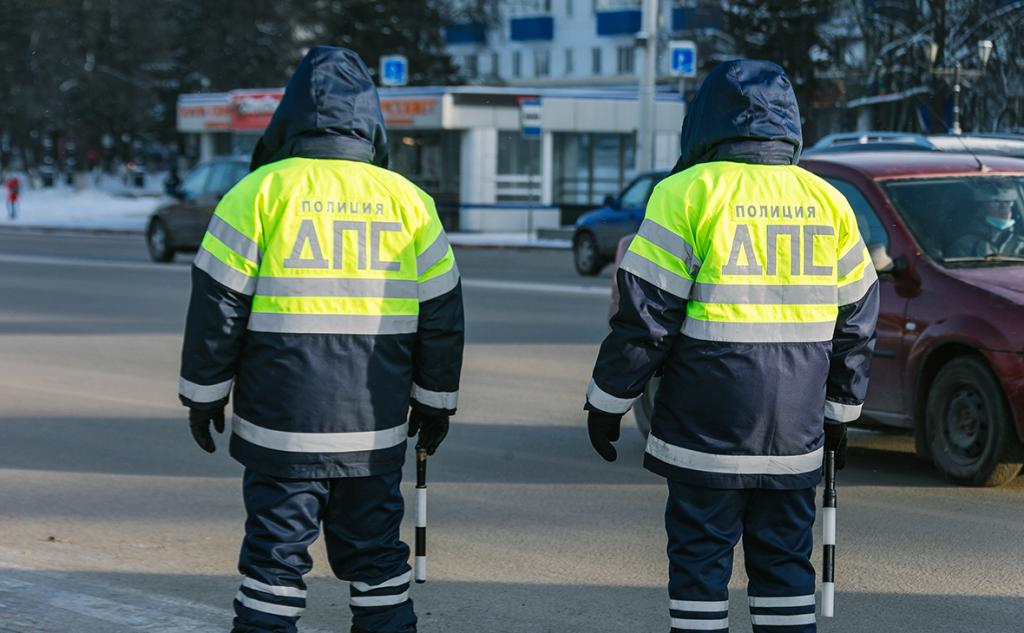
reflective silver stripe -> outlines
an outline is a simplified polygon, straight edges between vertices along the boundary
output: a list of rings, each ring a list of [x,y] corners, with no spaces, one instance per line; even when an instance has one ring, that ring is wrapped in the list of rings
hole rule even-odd
[[[861,279],[839,287],[837,304],[843,306],[855,303],[863,298],[871,286],[877,279],[877,274],[873,266],[869,266],[865,270]]]
[[[844,255],[839,260],[837,266],[837,278],[841,278],[849,274],[859,265],[865,260],[864,250],[866,248],[862,238],[859,237],[857,243]]]
[[[382,279],[290,277],[259,277],[255,290],[259,295],[268,296],[333,297],[418,298],[418,292],[416,280]]]
[[[217,401],[228,396],[233,383],[233,379],[210,385],[202,385],[189,381],[182,377],[179,377],[179,394],[187,399],[197,403],[208,403]]]
[[[815,605],[815,594],[811,594],[802,596],[774,597],[748,596],[749,604],[750,607],[762,607],[766,608],[773,607],[786,607],[809,606]]]
[[[692,285],[692,281],[658,265],[633,251],[627,251],[620,263],[620,268],[631,273],[663,290],[683,299],[689,298]]]
[[[811,624],[815,623],[816,619],[812,612],[807,614],[785,615],[771,615],[751,614],[751,620],[752,624],[764,626],[791,626]]]
[[[207,231],[239,255],[250,261],[258,267],[262,257],[257,243],[247,236],[243,234],[221,218],[215,215],[211,219]]]
[[[401,586],[410,582],[411,578],[411,570],[403,574],[376,585],[370,585],[364,582],[354,581],[350,583],[351,587],[357,591],[364,592],[372,591],[384,588]]]
[[[728,600],[722,601],[703,601],[681,600],[670,600],[670,609],[675,610],[693,612],[713,612],[728,611],[729,605]]]
[[[413,333],[417,331],[418,319],[417,315],[358,315],[336,314],[304,314],[252,312],[248,322],[248,329],[254,331],[284,333],[358,334],[371,335],[379,335]]]
[[[233,432],[241,438],[249,442],[263,447],[286,452],[327,453],[370,451],[397,446],[406,440],[407,423],[392,428],[376,431],[329,433],[291,432],[274,430],[259,426],[244,419],[236,414],[233,418]]]
[[[832,341],[836,321],[789,323],[761,323],[726,321],[707,321],[686,317],[681,332],[688,337],[704,340],[724,342],[762,342],[766,343],[789,342],[811,342]]]
[[[447,255],[449,251],[449,243],[443,230],[442,230],[431,245],[422,253],[417,256],[417,271],[420,276],[442,261]]]
[[[639,397],[629,398],[621,398],[611,395],[599,388],[595,381],[591,379],[587,392],[587,401],[599,410],[609,413],[624,413],[628,411]]]
[[[241,586],[277,596],[288,597],[303,598],[307,598],[307,591],[299,588],[267,584],[249,577],[244,577]]]
[[[439,409],[457,409],[458,391],[452,392],[438,392],[425,389],[414,383],[411,392],[411,396],[421,404]]]
[[[806,454],[786,456],[764,455],[724,455],[701,452],[673,445],[651,434],[648,439],[646,453],[670,465],[688,469],[714,473],[742,475],[747,474],[786,475],[801,474],[821,468],[823,452],[821,448]]]
[[[457,285],[460,277],[457,266],[453,263],[452,269],[436,277],[418,283],[418,292],[420,302],[424,302],[441,296],[453,290]]]
[[[253,599],[239,591],[236,595],[235,599],[243,605],[251,609],[275,615],[287,617],[297,617],[304,611],[304,607],[297,607],[275,604]]]
[[[710,620],[698,619],[693,619],[671,618],[671,627],[674,629],[682,629],[707,631],[714,631],[728,628],[729,622],[728,618]]]
[[[645,219],[638,230],[638,234],[647,240],[682,260],[691,276],[695,276],[697,270],[701,267],[701,262],[694,252],[692,247],[680,236],[651,220]]]
[[[363,607],[388,606],[401,604],[408,600],[408,590],[400,594],[377,596],[350,596],[350,606]]]
[[[836,305],[837,297],[836,287],[831,285],[760,285],[695,283],[690,298],[703,303],[788,305],[799,304],[809,305],[813,304]]]
[[[194,260],[194,265],[208,274],[214,279],[228,288],[245,295],[253,295],[257,278],[248,275],[224,263],[203,247],[199,248]]]
[[[862,405],[857,405],[845,404],[832,401],[826,400],[825,404],[824,417],[837,422],[849,422],[857,420],[861,416]]]

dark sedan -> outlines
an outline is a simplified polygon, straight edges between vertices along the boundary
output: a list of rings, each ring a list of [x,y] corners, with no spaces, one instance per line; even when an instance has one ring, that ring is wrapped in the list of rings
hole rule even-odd
[[[189,172],[178,186],[168,185],[168,199],[157,208],[149,219],[146,232],[146,243],[151,258],[157,262],[170,262],[177,251],[193,251],[198,248],[217,203],[230,189],[248,173],[249,167],[247,158],[214,158],[199,164]]]

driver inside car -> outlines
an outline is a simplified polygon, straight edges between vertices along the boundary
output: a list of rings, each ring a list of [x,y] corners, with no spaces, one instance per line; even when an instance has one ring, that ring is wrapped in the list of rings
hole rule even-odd
[[[1018,196],[1016,191],[1007,188],[989,189],[974,188],[974,201],[975,209],[972,214],[969,226],[965,227],[965,233],[955,240],[948,254],[953,257],[971,257],[1004,256],[1024,257],[1024,238],[1014,230],[1016,223],[1014,209]]]

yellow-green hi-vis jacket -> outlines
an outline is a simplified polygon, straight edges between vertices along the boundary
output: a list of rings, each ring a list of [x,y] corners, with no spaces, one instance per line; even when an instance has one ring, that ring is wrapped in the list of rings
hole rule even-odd
[[[824,180],[795,165],[766,165],[718,161],[699,164],[665,179],[653,190],[642,225],[619,266],[620,306],[599,356],[588,394],[589,407],[612,413],[627,412],[655,371],[663,371],[645,461],[648,468],[673,479],[715,487],[799,488],[814,485],[820,476],[824,419],[844,422],[858,418],[865,393],[877,310],[877,277],[847,199]]]
[[[193,264],[193,289],[183,351],[180,395],[184,404],[201,408],[222,407],[234,385],[231,454],[247,467],[274,476],[307,478],[374,475],[399,468],[403,461],[409,404],[429,412],[452,414],[456,408],[463,342],[463,316],[459,271],[431,198],[402,176],[372,164],[346,160],[286,158],[257,169],[234,187],[219,204]]]

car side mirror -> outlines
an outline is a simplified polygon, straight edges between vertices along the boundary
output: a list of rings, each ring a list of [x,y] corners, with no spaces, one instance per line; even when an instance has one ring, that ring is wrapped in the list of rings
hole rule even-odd
[[[609,194],[604,197],[603,205],[609,208],[617,209],[621,206],[617,197]]]
[[[889,254],[884,244],[870,244],[868,247],[870,257],[879,279],[891,281],[904,273],[906,269],[906,262],[902,257],[892,258]]]

